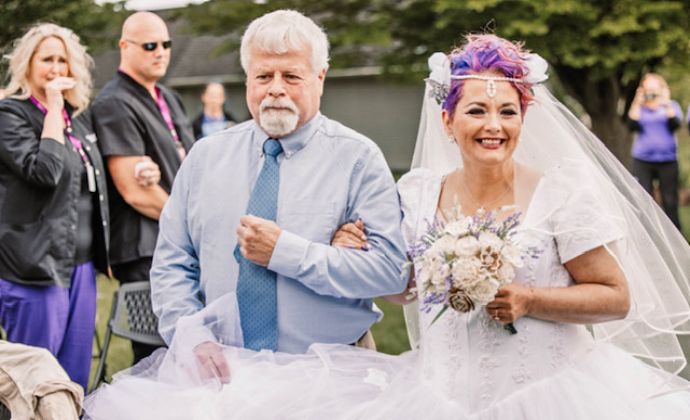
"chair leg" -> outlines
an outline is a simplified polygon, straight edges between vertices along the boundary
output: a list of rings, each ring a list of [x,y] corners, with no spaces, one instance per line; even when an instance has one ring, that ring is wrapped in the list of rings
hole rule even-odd
[[[105,335],[104,342],[101,353],[100,354],[99,361],[94,379],[94,384],[89,392],[90,392],[97,388],[100,384],[105,378],[105,371],[107,355],[110,343],[112,336],[112,330],[110,324],[108,324]]]
[[[96,350],[95,354],[92,354],[92,358],[98,358],[102,352],[102,348],[99,335],[97,330],[98,329],[94,330],[95,350]]]

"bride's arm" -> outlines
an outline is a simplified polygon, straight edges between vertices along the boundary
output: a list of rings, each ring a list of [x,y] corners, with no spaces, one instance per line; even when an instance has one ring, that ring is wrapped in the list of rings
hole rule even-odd
[[[487,310],[492,317],[498,316],[499,320],[504,323],[512,322],[524,316],[553,321],[575,323],[596,323],[625,318],[630,308],[629,291],[625,277],[616,260],[604,247],[600,246],[565,263],[565,267],[574,279],[576,285],[560,288],[531,288],[516,284],[511,284],[499,290],[495,300],[486,306]]]

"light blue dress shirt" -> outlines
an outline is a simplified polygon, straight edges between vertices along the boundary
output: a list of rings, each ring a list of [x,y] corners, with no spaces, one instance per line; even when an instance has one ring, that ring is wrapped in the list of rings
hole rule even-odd
[[[370,139],[318,113],[307,124],[280,140],[284,152],[280,157],[280,183],[278,200],[277,223],[282,230],[267,268],[277,273],[278,351],[303,354],[311,343],[352,343],[358,340],[379,317],[372,307],[372,298],[401,292],[408,281],[400,276],[406,255],[400,230],[401,214],[395,184],[381,151]],[[171,344],[177,318],[197,312],[208,303],[236,290],[239,267],[233,255],[239,218],[245,214],[250,194],[263,163],[262,144],[269,136],[253,121],[247,121],[197,142],[183,163],[160,219],[160,230],[151,273],[153,307],[159,318],[159,329],[166,342]],[[365,222],[370,251],[363,251],[329,246],[332,236],[339,226],[360,218]]]

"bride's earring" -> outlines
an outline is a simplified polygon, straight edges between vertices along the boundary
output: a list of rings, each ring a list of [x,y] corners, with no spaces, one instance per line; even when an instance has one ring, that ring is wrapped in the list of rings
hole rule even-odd
[[[448,137],[448,141],[452,144],[454,144],[456,141],[453,135],[449,135]]]

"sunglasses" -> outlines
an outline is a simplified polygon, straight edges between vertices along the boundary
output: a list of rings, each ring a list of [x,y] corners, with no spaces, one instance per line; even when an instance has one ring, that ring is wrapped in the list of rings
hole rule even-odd
[[[142,49],[148,52],[155,51],[158,47],[159,43],[163,49],[167,49],[171,48],[172,44],[172,40],[168,40],[159,42],[149,42],[139,43],[129,40],[125,40],[125,41],[138,46],[142,47]]]

